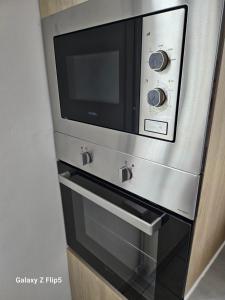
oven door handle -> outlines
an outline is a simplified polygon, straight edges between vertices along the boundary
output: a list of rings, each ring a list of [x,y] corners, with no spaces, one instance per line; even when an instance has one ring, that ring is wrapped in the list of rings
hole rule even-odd
[[[159,229],[162,225],[162,220],[165,215],[165,214],[159,217],[151,223],[149,223],[143,220],[110,202],[90,191],[84,188],[70,180],[70,175],[69,171],[59,175],[59,182],[65,186],[78,193],[94,203],[99,206],[133,226],[150,236],[154,234],[154,232],[158,231]]]

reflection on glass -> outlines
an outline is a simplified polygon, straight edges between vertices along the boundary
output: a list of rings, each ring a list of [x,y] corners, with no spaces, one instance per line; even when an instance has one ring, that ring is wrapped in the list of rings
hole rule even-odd
[[[100,102],[115,104],[119,104],[119,51],[110,51],[112,52],[107,52],[81,55],[67,56],[66,61],[67,68],[68,84],[69,98],[72,100],[93,101]]]
[[[139,293],[143,295],[148,290],[148,299],[152,299],[149,296],[154,297],[156,269],[157,262],[156,260],[158,239],[157,232],[154,236],[149,236],[141,231],[85,198],[81,196],[82,201],[77,201],[75,197],[73,202],[74,212],[77,216],[75,219],[76,237],[81,244],[90,251],[118,276]]]

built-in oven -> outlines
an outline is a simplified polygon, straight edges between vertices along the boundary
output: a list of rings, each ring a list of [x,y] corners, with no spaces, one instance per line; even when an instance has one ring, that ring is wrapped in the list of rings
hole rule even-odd
[[[174,140],[180,75],[186,11],[184,7],[169,11],[148,16],[142,16],[76,31],[54,37],[54,48],[58,83],[61,117],[65,119],[144,136],[149,136],[172,141]]]
[[[69,246],[128,299],[143,300],[177,300],[183,298],[188,261],[188,257],[191,229],[191,223],[154,207],[141,198],[126,192],[114,186],[80,170],[60,162],[59,167],[60,174],[59,178],[60,182],[67,241]]]
[[[43,19],[43,32],[48,79],[55,136],[56,154],[57,158],[129,192],[135,194],[188,219],[195,220],[199,184],[203,171],[203,160],[205,155],[208,119],[210,115],[210,104],[213,88],[215,70],[223,16],[224,0],[163,0],[91,0]],[[127,172],[127,178],[120,177]]]
[[[43,19],[43,32],[48,79],[55,136],[56,156],[61,163],[59,169],[67,242],[70,247],[123,294],[129,299],[179,300],[183,298],[187,272],[190,244],[203,171],[208,123],[215,77],[215,71],[222,27],[224,0],[163,0],[91,0]]]

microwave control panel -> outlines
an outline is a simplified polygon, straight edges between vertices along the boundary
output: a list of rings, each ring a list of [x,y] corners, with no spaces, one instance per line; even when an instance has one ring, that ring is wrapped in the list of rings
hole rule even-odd
[[[176,117],[178,102],[179,79],[180,79],[183,39],[185,19],[185,9],[181,8],[176,10],[145,17],[143,19],[142,48],[141,77],[140,104],[139,134],[151,137],[158,138],[170,141],[174,140],[176,121]]]

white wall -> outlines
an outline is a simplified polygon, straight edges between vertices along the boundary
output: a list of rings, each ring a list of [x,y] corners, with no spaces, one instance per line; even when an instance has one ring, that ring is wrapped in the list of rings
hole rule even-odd
[[[65,300],[70,299],[66,258],[66,247],[59,189],[57,182],[57,172],[55,162],[55,158],[48,92],[45,71],[38,2],[34,0],[0,0],[0,7],[0,299],[5,300]],[[63,284],[55,286],[44,284],[22,286],[16,283],[16,276],[38,277],[46,275],[51,276],[63,276]]]

